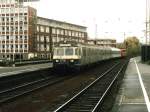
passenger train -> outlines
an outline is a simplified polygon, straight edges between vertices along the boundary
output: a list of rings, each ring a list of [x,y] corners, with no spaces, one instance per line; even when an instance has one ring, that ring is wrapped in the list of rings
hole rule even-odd
[[[56,68],[74,68],[80,70],[80,68],[84,66],[93,64],[103,60],[107,60],[113,58],[118,58],[122,56],[121,54],[122,54],[120,49],[108,47],[98,46],[92,45],[88,45],[76,43],[69,43],[65,42],[63,43],[59,43],[56,45],[55,46],[53,50],[53,67]]]

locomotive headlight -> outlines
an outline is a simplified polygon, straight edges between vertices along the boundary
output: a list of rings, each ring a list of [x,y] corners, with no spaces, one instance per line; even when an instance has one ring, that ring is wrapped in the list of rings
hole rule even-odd
[[[59,62],[59,60],[56,60],[56,62]]]
[[[74,60],[70,60],[70,62],[74,62]]]

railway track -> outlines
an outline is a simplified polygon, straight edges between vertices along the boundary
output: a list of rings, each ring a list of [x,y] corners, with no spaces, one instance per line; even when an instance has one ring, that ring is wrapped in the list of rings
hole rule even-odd
[[[57,75],[55,74],[54,76],[46,75],[39,76],[42,78],[39,78],[37,81],[37,79],[33,81],[30,81],[32,80],[25,82],[24,80],[23,83],[20,83],[14,86],[14,85],[10,88],[11,87],[7,88],[8,87],[1,89],[0,90],[0,105],[2,105],[6,103],[8,103],[15,100],[19,97],[21,96],[25,96],[25,95],[35,91],[38,90],[39,90],[47,86],[50,86],[61,83],[62,82],[65,80],[67,80],[72,78],[77,75],[69,75],[65,76],[63,75],[61,76],[57,74]],[[17,76],[17,79],[12,79],[15,81],[17,81],[19,79],[24,79],[24,77],[23,77],[18,78]],[[11,80],[8,81],[9,82],[11,83]],[[110,66],[113,64],[108,65]],[[108,69],[108,68],[109,67],[105,68]],[[116,63],[115,61],[114,63]],[[7,80],[6,82],[7,83]]]
[[[117,79],[120,73],[126,68],[127,62],[125,63],[120,63],[116,64],[111,68],[104,73],[89,85],[86,87],[81,91],[65,103],[63,104],[55,110],[53,111],[56,112],[97,112],[100,108],[100,107],[105,99],[105,97],[108,93],[111,88]]]
[[[58,76],[60,77],[56,76],[50,76],[52,77],[47,77],[31,82],[24,83],[21,85],[16,85],[16,87],[14,87],[10,89],[10,88],[0,91],[0,104],[3,104],[10,101],[15,100],[13,99],[20,97],[18,96],[22,96],[34,91],[45,87],[48,86],[53,85],[55,84],[63,81],[73,77],[74,76],[67,76],[63,77],[62,75],[62,77]]]
[[[0,77],[0,86],[1,84],[0,89],[0,91],[2,91],[6,89],[6,88],[9,89],[14,88],[14,87],[22,85],[28,82],[28,83],[31,82],[38,80],[42,78],[44,78],[50,76],[51,73],[47,72],[51,70],[49,69],[43,69],[45,70],[40,70],[32,72],[24,73],[13,75],[7,76],[7,75],[4,77]]]

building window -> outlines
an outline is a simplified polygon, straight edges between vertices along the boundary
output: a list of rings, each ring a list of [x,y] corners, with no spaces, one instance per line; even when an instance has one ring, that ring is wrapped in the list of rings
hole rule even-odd
[[[13,22],[13,18],[11,18],[11,22]]]
[[[22,49],[22,45],[20,45],[21,50]]]
[[[66,29],[65,31],[65,35],[68,35],[68,31]]]
[[[37,51],[40,51],[39,46],[39,44],[37,44]]]
[[[24,17],[24,21],[27,21],[27,17]]]
[[[56,42],[57,41],[55,36],[54,38],[53,36],[53,42]]]
[[[37,35],[37,42],[39,42],[40,38],[39,40],[39,35]]]
[[[41,42],[44,42],[44,36],[41,36],[40,38]]]
[[[22,26],[20,26],[20,30],[22,31]]]
[[[57,34],[60,34],[60,29],[57,29]]]
[[[11,49],[13,49],[13,45],[11,45]]]
[[[18,40],[18,36],[16,36],[16,40]]]
[[[76,37],[78,37],[78,32],[76,32]]]
[[[5,20],[4,16],[2,19],[2,22],[6,21]]]
[[[6,36],[6,39],[9,40],[9,36]]]
[[[64,35],[64,31],[62,29],[61,31],[61,35]]]
[[[6,48],[9,49],[9,45],[6,45]]]
[[[2,31],[4,32],[5,31],[5,27],[2,27]]]
[[[50,49],[49,45],[46,46],[47,51],[51,50]]]
[[[44,51],[44,44],[41,44],[41,51]]]
[[[9,22],[9,18],[6,18],[7,22]]]
[[[82,37],[84,37],[84,33],[82,33]]]
[[[56,29],[54,28],[52,28],[52,34],[56,34]]]
[[[2,45],[3,50],[5,47],[5,45]]]
[[[49,33],[49,27],[46,27],[46,33]]]
[[[22,36],[20,36],[20,40],[22,40]]]
[[[69,36],[71,36],[71,31],[69,31]]]
[[[27,45],[25,43],[24,48],[27,49]]]
[[[7,31],[9,31],[9,27],[7,27]]]
[[[39,26],[37,26],[37,30],[39,33]]]
[[[46,36],[46,42],[49,42],[50,41],[49,36]]]
[[[13,27],[11,25],[11,32],[13,32]]]
[[[27,36],[24,36],[24,40],[27,40]]]
[[[72,36],[75,36],[75,32],[72,31]]]
[[[42,25],[40,28],[41,33],[42,32],[44,32],[44,27]]]
[[[61,38],[61,41],[65,40],[63,39],[65,38]]]
[[[17,48],[18,48],[18,45],[14,46]]]
[[[16,31],[18,31],[18,27],[16,27]]]

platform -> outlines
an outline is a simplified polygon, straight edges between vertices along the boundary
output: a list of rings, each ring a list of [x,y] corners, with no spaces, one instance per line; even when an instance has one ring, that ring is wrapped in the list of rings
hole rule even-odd
[[[132,58],[129,63],[127,68],[123,82],[119,91],[119,93],[117,97],[116,101],[113,108],[111,112],[150,112],[150,104],[149,100],[150,96],[150,65],[144,64],[141,63],[140,57],[135,57],[137,58]]]
[[[0,77],[8,76],[13,75],[24,73],[28,72],[35,71],[48,68],[52,68],[52,63],[46,63],[42,64],[39,64],[29,65],[17,67],[0,67]]]

